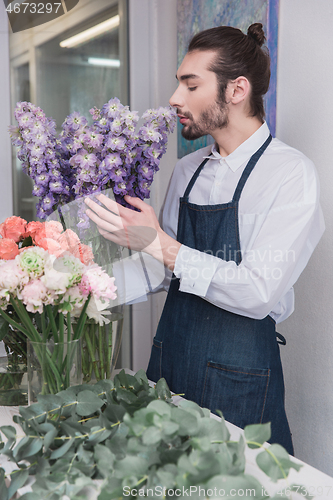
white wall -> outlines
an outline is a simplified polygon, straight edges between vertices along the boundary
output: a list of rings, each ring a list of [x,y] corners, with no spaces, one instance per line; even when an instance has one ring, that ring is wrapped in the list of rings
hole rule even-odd
[[[333,95],[330,88],[333,78],[333,4],[332,0],[280,0],[277,106],[277,136],[285,142],[301,150],[314,161],[318,169],[321,183],[321,200],[327,228],[324,236],[295,287],[296,303],[294,314],[280,326],[279,330],[287,339],[287,346],[281,348],[286,384],[286,405],[294,440],[296,456],[333,476],[333,293],[333,260],[332,256],[333,240],[333,199],[332,194],[333,178]]]
[[[10,137],[8,131],[8,126],[11,122],[10,115],[9,57],[8,38],[8,20],[3,1],[0,4],[0,118],[0,180],[0,224],[6,218],[13,215],[12,182],[11,153]]]

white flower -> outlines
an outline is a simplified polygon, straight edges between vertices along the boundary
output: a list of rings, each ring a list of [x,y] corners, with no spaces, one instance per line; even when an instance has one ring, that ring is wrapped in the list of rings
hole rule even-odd
[[[59,307],[59,311],[65,313],[70,312],[73,317],[79,317],[86,301],[87,297],[83,296],[78,285],[70,287],[63,296],[60,303]]]
[[[6,297],[7,300],[9,300],[9,293],[17,293],[17,290],[29,281],[29,276],[23,272],[15,258],[14,260],[4,261],[0,261],[0,297]]]
[[[27,273],[31,277],[39,277],[43,275],[45,265],[50,258],[50,254],[42,248],[35,246],[37,247],[29,247],[23,251],[15,257],[15,261],[19,265],[23,272]]]
[[[40,279],[36,279],[31,281],[25,285],[20,294],[19,298],[22,300],[26,307],[27,311],[34,313],[36,312],[43,313],[43,305],[50,303],[48,299],[49,295],[47,289]]]
[[[104,316],[109,314],[110,316],[111,312],[107,310],[110,306],[110,302],[95,298],[92,296],[90,299],[86,312],[89,319],[93,319],[97,323],[101,325],[110,323],[109,319]]]

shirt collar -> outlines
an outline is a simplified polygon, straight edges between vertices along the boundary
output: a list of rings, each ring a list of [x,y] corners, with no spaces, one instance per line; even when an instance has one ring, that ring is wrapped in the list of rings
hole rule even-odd
[[[269,129],[265,121],[262,126],[252,135],[229,155],[225,157],[222,157],[217,150],[215,144],[212,145],[211,150],[211,155],[207,158],[214,160],[225,160],[230,169],[235,172],[238,168],[242,166],[261,146],[265,142],[268,137],[270,133]]]

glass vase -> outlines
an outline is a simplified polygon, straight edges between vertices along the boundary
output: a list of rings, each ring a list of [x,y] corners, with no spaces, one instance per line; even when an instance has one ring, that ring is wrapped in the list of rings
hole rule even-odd
[[[110,323],[102,325],[97,324],[92,320],[87,320],[82,338],[82,363],[83,383],[95,383],[100,380],[106,379],[110,379],[116,364],[120,348],[123,328],[123,311],[121,306],[112,308],[110,317],[109,315]]]
[[[55,394],[74,385],[82,384],[81,350],[81,339],[74,340],[55,343],[52,339],[46,342],[35,342],[28,340],[27,344],[28,386],[28,399],[30,404],[37,401],[37,395]]]
[[[27,345],[26,338],[19,332],[10,327],[9,326],[8,333],[3,339],[6,356],[0,356],[0,405],[7,406],[27,405],[28,403],[27,365]]]

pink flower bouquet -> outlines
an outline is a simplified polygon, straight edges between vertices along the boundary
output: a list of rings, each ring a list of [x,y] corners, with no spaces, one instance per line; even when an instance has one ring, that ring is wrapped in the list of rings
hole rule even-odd
[[[91,248],[81,243],[77,235],[70,229],[64,231],[60,222],[27,222],[22,218],[13,216],[5,220],[0,226],[0,318],[33,342],[47,342],[52,339],[55,344],[82,338],[86,321],[91,320],[100,325],[110,322],[107,317],[112,301],[116,298],[114,278],[109,276],[103,269],[94,263]],[[54,353],[49,358],[47,372],[45,376],[48,380],[48,392],[57,392],[67,387]]]

